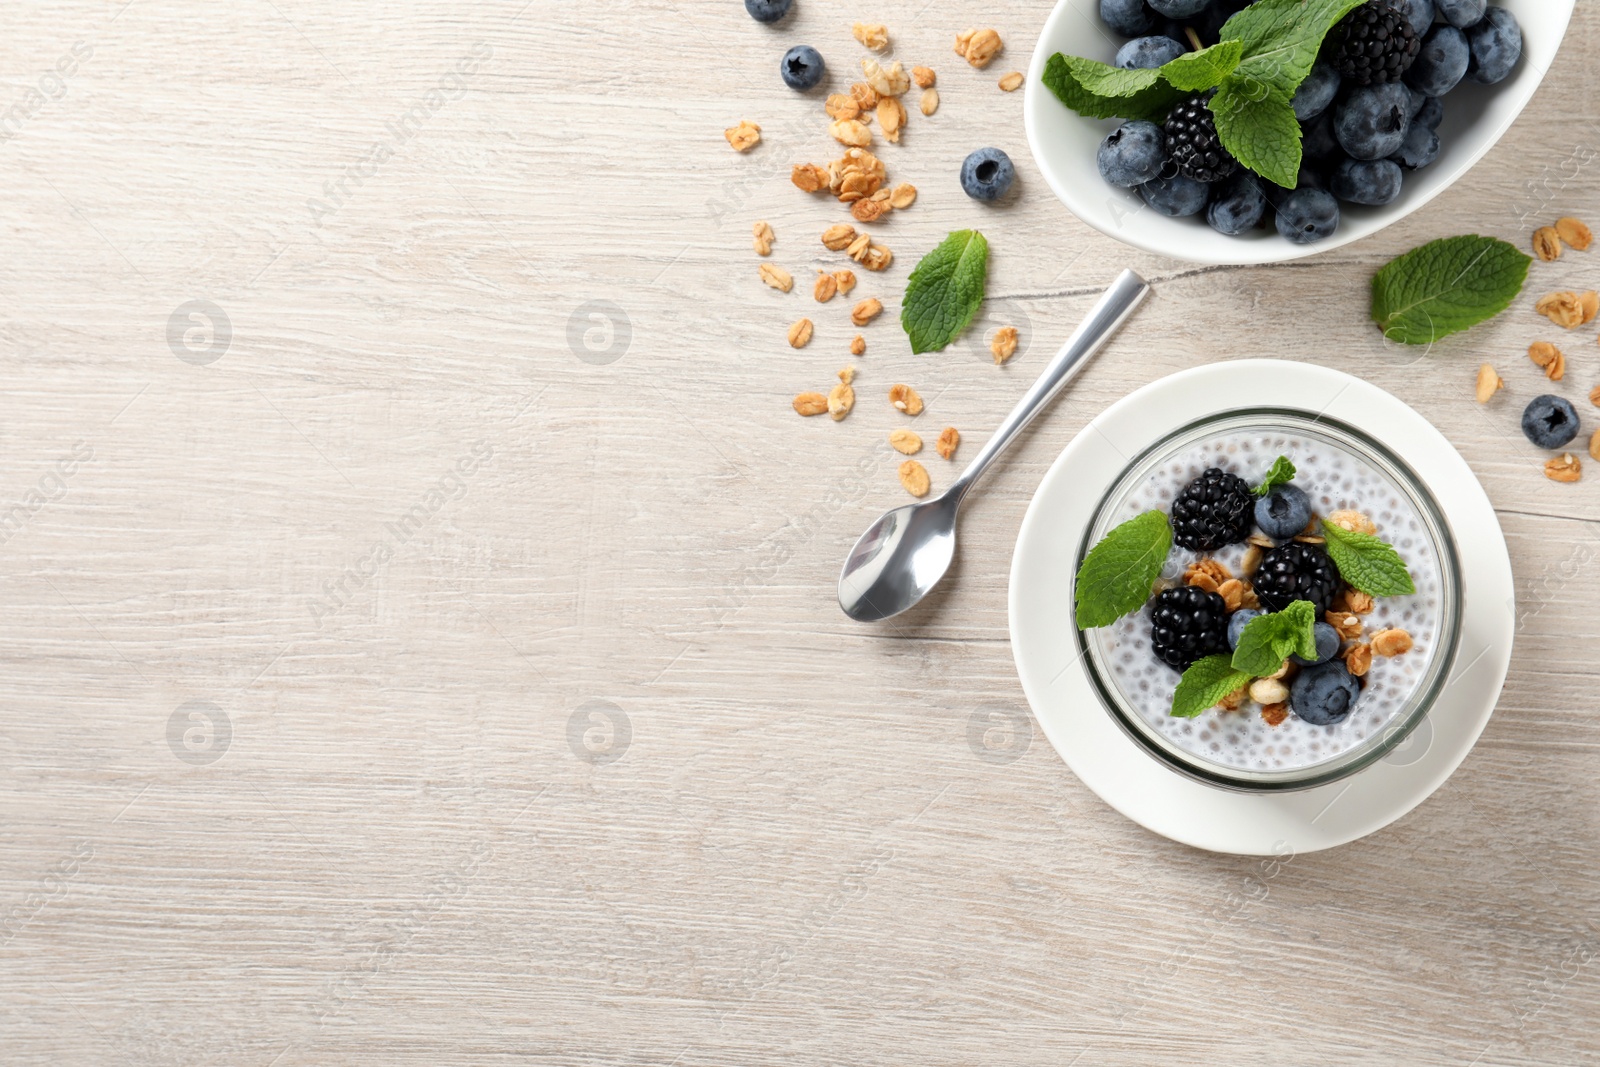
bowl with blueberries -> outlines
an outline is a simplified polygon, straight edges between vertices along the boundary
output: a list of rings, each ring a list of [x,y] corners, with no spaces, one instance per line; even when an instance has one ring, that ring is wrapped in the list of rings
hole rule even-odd
[[[1074,214],[1103,232],[1138,248],[1197,263],[1266,263],[1298,258],[1359,240],[1414,211],[1448,187],[1491,149],[1525,106],[1554,57],[1573,10],[1569,0],[1058,0],[1035,49],[1028,78],[1025,117],[1029,145],[1050,187]]]

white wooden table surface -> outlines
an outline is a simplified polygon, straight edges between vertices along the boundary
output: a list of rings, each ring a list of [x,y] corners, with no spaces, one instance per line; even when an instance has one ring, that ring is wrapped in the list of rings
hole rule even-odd
[[[1600,224],[1600,7],[1583,0],[1561,54],[1525,115],[1480,167],[1430,206],[1372,240],[1278,269],[1201,269],[1132,252],[1074,220],[1044,188],[998,74],[1022,68],[1048,4],[800,1],[790,24],[765,29],[732,0],[619,3],[52,0],[6,8],[0,98],[0,504],[7,515],[0,564],[0,1059],[9,1064],[707,1064],[1590,1063],[1600,1056],[1600,718],[1597,714],[1600,466],[1578,485],[1551,484],[1516,428],[1522,402],[1547,387],[1522,352],[1552,329],[1530,311],[1537,291],[1600,285],[1600,251],[1535,266],[1527,293],[1506,316],[1423,355],[1386,348],[1365,318],[1367,278],[1385,260],[1431,237],[1481,231],[1525,243],[1533,225],[1570,212]],[[1096,411],[1179,368],[1257,354],[1324,363],[1367,377],[1421,410],[1462,450],[1499,510],[1518,578],[1520,628],[1507,687],[1483,739],[1454,778],[1417,811],[1358,844],[1276,863],[1198,853],[1129,824],[1078,783],[1031,722],[1012,666],[1004,602],[1010,553],[1023,510],[1049,462]],[[843,552],[873,515],[900,501],[882,389],[909,380],[929,401],[921,428],[960,427],[969,457],[1120,266],[1151,277],[1157,292],[1121,337],[1017,446],[968,506],[957,570],[927,605],[888,628],[848,624],[832,601]],[[819,109],[778,82],[777,54],[803,40],[850,68],[855,19],[887,22],[898,58],[936,68],[944,105],[882,155],[921,198],[879,228],[897,261],[851,295],[882,297],[848,421],[796,418],[788,402],[847,363],[849,301],[811,302],[812,267],[838,263],[815,239],[843,210],[790,187],[789,165],[834,155]],[[907,271],[947,230],[976,224],[993,243],[988,305],[976,330],[945,353],[913,358],[895,321]],[[971,203],[956,186],[958,161],[985,143],[1011,152],[1020,195],[1000,208]],[[1566,393],[1592,418],[1600,355],[1589,331],[1570,337]],[[955,31],[988,23],[1008,50],[981,75],[950,53]],[[769,219],[796,293],[762,287],[748,235]],[[1023,326],[1024,350],[997,370],[981,335],[1004,322]],[[1478,361],[1499,364],[1510,388],[1485,409],[1470,398]],[[742,118],[765,127],[763,144],[737,156],[720,133]],[[804,313],[819,324],[809,348],[790,351],[783,331]]]

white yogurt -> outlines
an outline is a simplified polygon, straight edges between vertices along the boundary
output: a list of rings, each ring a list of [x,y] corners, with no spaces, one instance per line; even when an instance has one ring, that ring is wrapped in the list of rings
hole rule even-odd
[[[1149,615],[1144,608],[1088,635],[1101,649],[1100,661],[1134,713],[1176,747],[1221,767],[1263,772],[1300,770],[1334,759],[1380,734],[1408,702],[1424,677],[1438,640],[1441,599],[1440,566],[1425,524],[1409,498],[1388,477],[1358,457],[1318,439],[1289,432],[1228,432],[1188,447],[1153,468],[1110,518],[1112,526],[1154,508],[1169,514],[1175,494],[1208,467],[1219,467],[1255,485],[1279,455],[1288,455],[1298,469],[1293,484],[1307,493],[1318,517],[1345,508],[1363,511],[1406,563],[1417,591],[1413,596],[1377,598],[1375,610],[1362,618],[1366,635],[1384,628],[1403,628],[1413,637],[1414,648],[1399,657],[1375,657],[1356,707],[1342,724],[1314,726],[1292,714],[1276,728],[1262,721],[1259,705],[1247,700],[1235,713],[1213,708],[1190,720],[1168,714],[1180,674],[1151,655]],[[1177,580],[1190,563],[1209,554],[1238,575],[1245,545],[1239,543],[1210,554],[1175,547],[1163,575]]]

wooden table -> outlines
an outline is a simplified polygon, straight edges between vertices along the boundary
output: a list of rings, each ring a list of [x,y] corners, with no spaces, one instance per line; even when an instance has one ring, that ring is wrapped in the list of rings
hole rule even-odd
[[[13,1064],[712,1064],[1585,1063],[1600,1057],[1597,628],[1600,468],[1576,486],[1550,483],[1516,427],[1521,404],[1548,387],[1523,352],[1553,329],[1530,310],[1538,291],[1598,284],[1593,257],[1540,265],[1513,311],[1426,354],[1386,347],[1366,319],[1367,278],[1390,257],[1436,236],[1483,231],[1526,245],[1533,225],[1570,213],[1600,224],[1595,105],[1600,8],[1582,3],[1560,56],[1527,112],[1480,167],[1420,213],[1356,246],[1272,269],[1198,268],[1130,251],[1071,218],[1044,187],[999,74],[1022,67],[1048,5],[882,3],[871,9],[807,0],[781,29],[753,24],[734,2],[378,4],[285,0],[224,4],[52,0],[8,9],[4,36],[2,493],[4,526],[0,825],[0,1059]],[[1005,589],[1015,531],[1046,466],[1095,412],[1143,383],[1209,361],[1262,355],[1326,363],[1372,380],[1421,410],[1462,450],[1498,508],[1518,578],[1520,631],[1499,710],[1464,767],[1423,807],[1364,842],[1279,862],[1197,853],[1125,822],[1067,772],[1028,716],[1008,647]],[[1151,278],[1154,298],[970,501],[956,570],[928,604],[888,627],[849,624],[832,601],[841,556],[872,516],[900,501],[884,389],[909,381],[928,399],[920,428],[959,427],[969,457],[1121,266]],[[897,259],[850,295],[882,297],[847,421],[797,418],[789,400],[849,364],[849,300],[811,301],[813,267],[843,265],[816,237],[843,209],[790,186],[790,164],[836,156],[818,103],[795,97],[773,71],[781,49],[808,40],[844,69],[860,55],[849,22],[886,21],[899,58],[936,68],[943,105],[881,153],[920,198],[876,229]],[[944,353],[913,357],[895,320],[907,271],[949,229],[978,225],[993,243],[988,304],[976,328]],[[1020,169],[1014,202],[977,206],[957,188],[959,160],[984,143],[1006,148]],[[1008,50],[981,74],[950,53],[952,34],[975,23],[999,28]],[[1565,393],[1584,408],[1600,373],[1592,329],[1571,336]],[[761,285],[749,227],[764,218],[796,292]],[[1003,323],[1022,327],[1022,350],[996,369],[983,337]],[[1473,372],[1487,358],[1509,385],[1487,408],[1472,402]],[[740,156],[720,136],[741,118],[762,124],[762,144]],[[808,348],[787,348],[785,327],[804,314],[818,323]],[[925,454],[937,488],[955,468]]]

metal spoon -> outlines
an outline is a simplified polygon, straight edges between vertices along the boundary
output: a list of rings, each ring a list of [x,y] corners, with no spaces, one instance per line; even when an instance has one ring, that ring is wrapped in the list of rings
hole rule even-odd
[[[902,613],[920,601],[944,575],[954,555],[957,512],[966,493],[1025,426],[1050,403],[1124,321],[1149,291],[1149,285],[1132,271],[1124,269],[968,467],[944,493],[932,499],[896,508],[884,514],[858,539],[843,568],[838,582],[838,600],[846,615],[860,621],[878,621]]]

